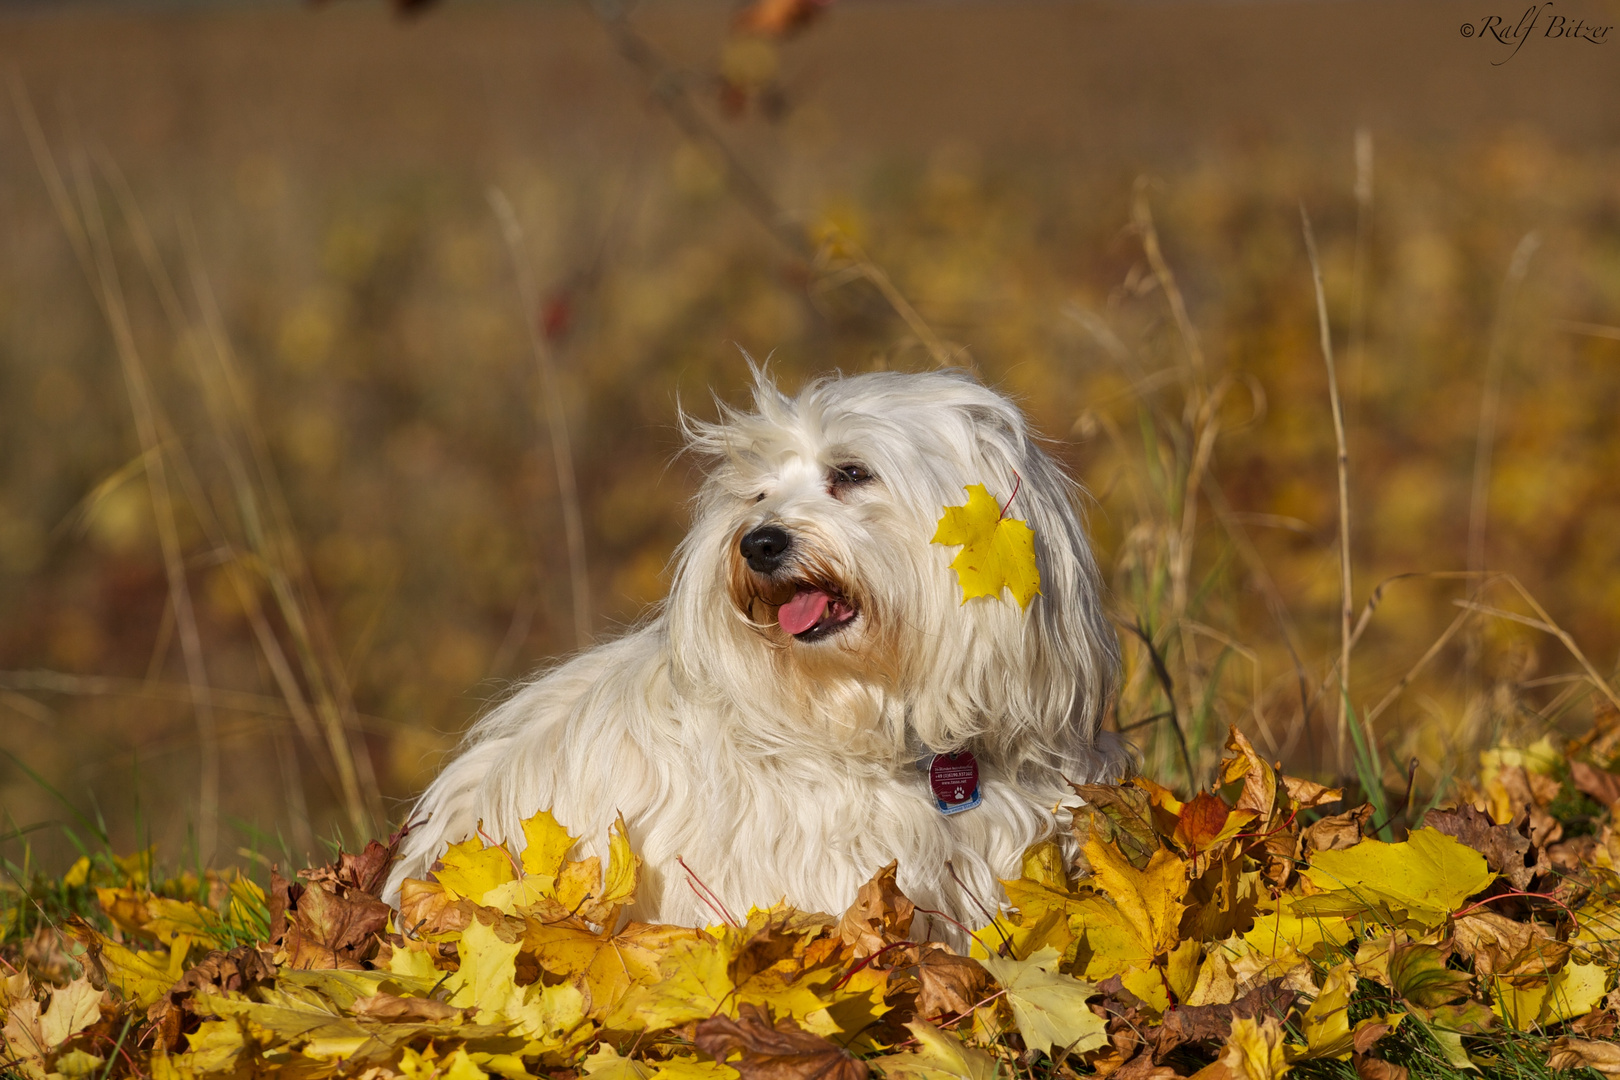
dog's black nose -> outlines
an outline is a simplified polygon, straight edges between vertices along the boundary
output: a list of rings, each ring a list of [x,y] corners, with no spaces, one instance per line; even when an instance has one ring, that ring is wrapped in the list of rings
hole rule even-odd
[[[766,525],[747,533],[740,542],[740,551],[751,569],[758,573],[768,574],[778,569],[792,545],[791,536],[782,528],[772,525]]]

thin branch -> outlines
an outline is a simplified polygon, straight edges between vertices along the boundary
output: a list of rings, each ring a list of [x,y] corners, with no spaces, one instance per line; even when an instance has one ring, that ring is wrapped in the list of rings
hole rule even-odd
[[[1133,219],[1150,266],[1165,294],[1180,334],[1183,339],[1196,379],[1201,382],[1205,371],[1205,357],[1195,328],[1188,313],[1183,296],[1163,256],[1146,195],[1148,184],[1146,178],[1139,178],[1136,183],[1135,199],[1133,205]]]
[[[626,5],[604,3],[599,0],[586,0],[585,6],[595,16],[623,58],[641,74],[653,99],[687,137],[707,148],[718,160],[727,186],[740,203],[789,251],[808,262],[814,255],[806,235],[793,225],[761,181],[747,168],[718,131],[699,110],[680,75],[629,22]]]
[[[1337,454],[1339,529],[1339,558],[1341,574],[1341,644],[1338,678],[1340,688],[1336,743],[1339,760],[1342,767],[1345,751],[1349,708],[1352,619],[1352,573],[1350,539],[1351,527],[1348,476],[1348,456],[1343,407],[1334,357],[1325,296],[1325,288],[1313,230],[1303,202],[1300,209],[1303,232],[1314,284],[1321,348],[1327,371]],[[1365,724],[1368,747],[1377,746],[1371,727]]]
[[[1128,623],[1124,627],[1141,640],[1148,652],[1156,676],[1166,696],[1168,704],[1168,718],[1172,723],[1190,786],[1195,790],[1198,786],[1184,732],[1180,723],[1174,692],[1173,681],[1163,658],[1147,632],[1137,623]]]

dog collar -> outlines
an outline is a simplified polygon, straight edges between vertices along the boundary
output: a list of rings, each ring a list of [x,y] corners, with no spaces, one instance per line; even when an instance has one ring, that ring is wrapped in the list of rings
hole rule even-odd
[[[935,754],[928,760],[927,767],[930,787],[937,807],[942,814],[951,815],[978,807],[982,802],[976,758],[971,752],[965,750],[955,754]]]

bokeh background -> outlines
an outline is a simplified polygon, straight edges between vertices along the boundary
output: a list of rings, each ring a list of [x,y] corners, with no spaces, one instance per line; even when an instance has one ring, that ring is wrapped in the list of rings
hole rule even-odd
[[[322,6],[216,3],[0,7],[0,424],[0,852],[13,868],[66,866],[85,818],[104,821],[120,851],[148,843],[197,863],[281,859],[389,828],[475,716],[526,672],[638,620],[658,601],[698,476],[680,456],[676,415],[747,400],[747,350],[791,388],[817,372],[964,364],[1017,398],[1092,494],[1090,520],[1129,660],[1115,716],[1165,783],[1204,782],[1229,722],[1296,771],[1425,799],[1503,734],[1581,728],[1620,645],[1620,43],[1530,36],[1517,51],[1476,32],[1496,0],[782,4],[648,3],[629,9],[547,0],[449,0],[410,15],[359,0]],[[1341,563],[1335,432],[1301,207],[1313,225],[1346,428],[1354,613],[1390,574],[1447,572],[1393,583],[1356,641],[1346,696],[1339,689]],[[1564,16],[1620,23],[1612,0],[1572,0]]]

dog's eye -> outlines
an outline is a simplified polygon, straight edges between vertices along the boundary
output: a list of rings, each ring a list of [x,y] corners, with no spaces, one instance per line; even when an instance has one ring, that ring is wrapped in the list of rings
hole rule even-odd
[[[834,487],[845,486],[853,486],[867,483],[875,478],[871,471],[863,464],[856,462],[849,462],[832,467],[830,480]]]
[[[760,493],[755,496],[754,500],[755,504],[764,500],[766,496],[764,493]]]

